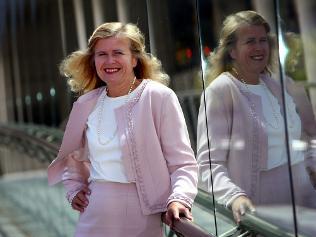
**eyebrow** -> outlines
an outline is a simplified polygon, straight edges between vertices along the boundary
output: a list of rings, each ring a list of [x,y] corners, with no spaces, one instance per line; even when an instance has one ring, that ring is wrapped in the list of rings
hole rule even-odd
[[[257,38],[255,37],[251,36],[246,38],[242,39],[245,41],[251,40],[255,40]],[[269,37],[265,36],[260,37],[258,38],[259,40],[263,39],[267,39]]]
[[[255,40],[255,37],[248,37],[241,39],[242,42],[246,42],[250,40]]]
[[[124,49],[113,49],[110,51],[124,51]],[[94,51],[96,52],[105,52],[105,50],[101,49],[97,50]]]
[[[95,53],[100,53],[103,52],[105,53],[108,52],[101,49],[99,50],[95,50]],[[122,49],[114,49],[111,51],[116,52],[124,52],[124,50]]]

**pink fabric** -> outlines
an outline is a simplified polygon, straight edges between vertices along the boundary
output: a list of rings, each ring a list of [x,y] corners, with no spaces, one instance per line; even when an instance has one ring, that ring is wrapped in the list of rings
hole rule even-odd
[[[140,205],[136,187],[134,183],[127,184],[108,182],[92,182],[89,186],[92,195],[88,196],[89,203],[84,212],[80,214],[75,233],[75,237],[103,237],[107,236],[112,237],[162,237],[163,233],[161,219],[161,214],[143,215]]]
[[[247,96],[253,105],[255,112],[260,118],[264,118],[262,108],[260,97],[254,94],[249,94],[247,90],[234,80],[224,73],[223,73],[207,87],[205,92],[206,100],[206,114],[204,108],[205,104],[202,97],[200,108],[198,123],[197,157],[199,165],[199,171],[202,188],[209,191],[212,189],[210,170],[209,153],[212,163],[212,173],[214,193],[218,202],[225,205],[229,205],[233,199],[240,195],[246,195],[250,197],[256,205],[260,202],[261,172],[267,168],[267,149],[268,143],[264,123],[254,118],[250,109]],[[316,137],[316,124],[311,105],[308,101],[304,88],[296,86],[291,80],[286,80],[287,92],[292,96],[297,107],[298,112],[302,121],[303,138],[308,143]],[[282,107],[282,97],[280,85],[274,80],[267,75],[262,75],[261,78],[277,99]],[[306,152],[306,164],[316,171],[315,152],[315,146],[310,146]],[[206,131],[206,115],[208,120],[208,135]],[[208,145],[207,136],[209,136],[210,146],[208,150]]]
[[[72,200],[74,197],[83,187],[88,186],[88,180],[89,174],[87,171],[90,165],[87,161],[83,162],[78,162],[82,156],[83,149],[80,149],[80,150],[70,153],[64,161],[64,169],[63,176],[62,178],[65,189],[67,190],[66,197],[70,204],[71,202],[72,204]]]
[[[123,164],[129,180],[135,180],[142,210],[144,214],[151,214],[165,211],[168,203],[177,200],[190,208],[197,193],[197,164],[191,146],[184,117],[178,99],[173,91],[159,83],[146,80],[135,99],[115,111],[118,127],[118,135],[121,143]],[[102,90],[98,88],[82,96],[75,102],[68,121],[60,150],[57,157],[48,168],[48,180],[51,185],[67,179],[68,196],[71,197],[79,185],[78,180],[83,186],[89,174],[89,164],[87,147],[85,147],[85,131],[87,118],[92,111]],[[70,158],[73,162],[68,162]]]
[[[260,177],[260,204],[285,204],[292,205],[291,192],[289,178],[289,173],[287,164],[283,165],[267,171],[261,171]],[[313,187],[310,181],[307,173],[305,169],[304,162],[300,162],[295,164],[291,166],[293,177],[293,183],[295,198],[295,204],[299,206],[309,207],[312,208],[316,208],[316,191]]]

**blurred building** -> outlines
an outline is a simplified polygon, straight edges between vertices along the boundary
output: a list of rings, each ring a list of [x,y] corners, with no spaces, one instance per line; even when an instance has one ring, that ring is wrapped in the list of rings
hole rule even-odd
[[[221,22],[225,16],[233,12],[245,9],[252,9],[256,10],[266,17],[272,26],[274,33],[278,24],[275,12],[280,11],[282,30],[294,32],[299,34],[303,31],[302,39],[305,44],[303,50],[315,41],[315,33],[308,31],[314,26],[315,20],[312,11],[315,4],[312,0],[296,1],[278,1],[279,9],[276,9],[276,2],[272,0],[238,0],[234,1],[204,0],[163,0],[159,1],[149,0],[0,0],[0,66],[1,112],[0,121],[10,121],[45,124],[51,126],[59,126],[68,115],[74,96],[70,93],[66,84],[66,79],[59,76],[58,65],[66,55],[75,50],[85,48],[88,39],[95,27],[103,22],[112,21],[132,22],[138,25],[145,34],[147,49],[161,60],[166,71],[171,77],[170,87],[179,92],[201,88],[201,60],[211,52],[216,45]],[[309,51],[305,55],[307,67],[314,65],[315,51]],[[314,75],[312,69],[303,72],[303,80]]]

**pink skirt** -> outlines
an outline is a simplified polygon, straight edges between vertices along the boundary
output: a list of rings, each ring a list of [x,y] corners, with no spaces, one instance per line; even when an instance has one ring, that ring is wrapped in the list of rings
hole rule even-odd
[[[89,186],[91,193],[88,205],[84,212],[80,214],[75,233],[75,237],[163,237],[163,231],[160,213],[151,215],[143,215],[141,209],[135,183],[126,184],[110,182],[92,182]]]
[[[261,192],[260,197],[260,204],[292,204],[291,193],[289,177],[289,173],[287,164],[266,171],[261,171],[261,179],[260,188]],[[296,204],[300,206],[312,208],[316,209],[316,191],[313,187],[305,168],[304,161],[296,164],[292,165],[292,169],[294,192]]]

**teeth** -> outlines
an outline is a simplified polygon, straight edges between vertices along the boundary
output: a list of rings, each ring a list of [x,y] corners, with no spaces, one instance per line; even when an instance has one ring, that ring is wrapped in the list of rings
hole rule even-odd
[[[108,73],[113,73],[118,71],[120,70],[116,68],[114,69],[109,69],[109,68],[104,70]]]
[[[265,57],[261,56],[252,56],[253,59],[257,60],[261,60]]]

